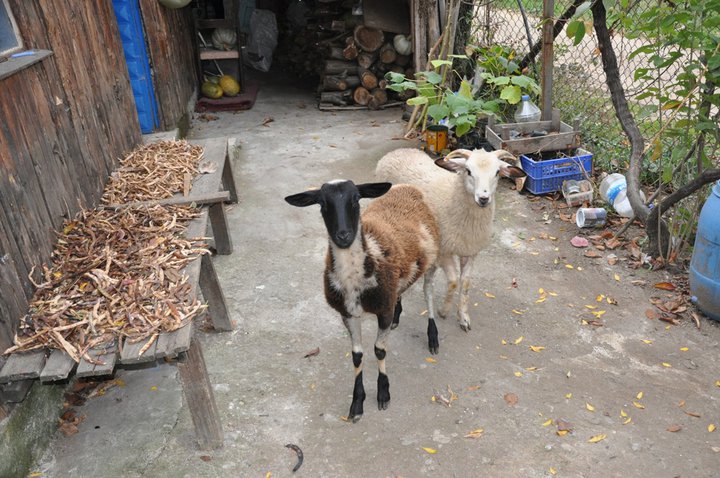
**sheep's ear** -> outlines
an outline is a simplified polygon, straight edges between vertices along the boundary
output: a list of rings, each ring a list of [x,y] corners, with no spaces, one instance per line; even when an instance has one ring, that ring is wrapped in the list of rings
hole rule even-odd
[[[305,207],[319,203],[318,202],[319,190],[314,190],[312,191],[308,191],[288,196],[284,198],[289,204],[298,207]]]
[[[457,172],[465,168],[466,159],[458,158],[454,158],[447,160],[444,158],[440,158],[435,160],[435,164],[440,167],[449,171],[453,172]]]
[[[524,177],[527,175],[525,171],[520,168],[515,166],[511,166],[503,161],[499,171],[500,176],[511,178],[517,178]]]
[[[391,187],[393,183],[385,182],[381,182],[377,183],[369,183],[361,184],[357,185],[361,198],[375,198],[384,195]]]

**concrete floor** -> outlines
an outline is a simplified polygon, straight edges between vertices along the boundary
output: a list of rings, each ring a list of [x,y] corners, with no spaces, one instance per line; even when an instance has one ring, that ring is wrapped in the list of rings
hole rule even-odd
[[[409,144],[395,139],[403,129],[399,109],[377,112],[318,112],[311,94],[286,88],[263,87],[252,111],[218,114],[219,121],[194,121],[190,138],[235,137],[240,147],[234,162],[241,201],[228,212],[235,253],[213,258],[237,329],[230,333],[199,333],[223,423],[226,443],[222,450],[201,453],[195,446],[193,428],[174,366],[163,364],[147,370],[117,372],[122,384],[76,409],[86,417],[75,436],[57,435],[33,476],[66,477],[289,477],[297,457],[285,445],[292,442],[304,450],[305,461],[295,477],[544,477],[552,475],[570,477],[712,477],[720,475],[720,431],[708,432],[708,424],[720,425],[719,327],[705,318],[699,331],[690,322],[675,326],[646,318],[650,297],[666,294],[651,285],[668,279],[665,273],[629,269],[623,260],[611,267],[605,259],[589,259],[568,243],[577,228],[558,219],[549,201],[533,202],[511,190],[509,181],[500,182],[495,244],[478,259],[471,295],[473,331],[464,334],[453,319],[439,322],[441,345],[434,362],[428,360],[421,288],[416,286],[406,294],[400,327],[390,335],[388,363],[392,400],[389,410],[380,412],[375,407],[375,361],[370,352],[365,362],[366,414],[358,424],[346,423],[352,387],[351,343],[339,318],[325,303],[320,282],[327,239],[318,209],[289,207],[282,198],[337,177],[370,182],[376,161],[387,151]],[[605,311],[602,328],[583,324],[582,319],[594,320],[586,304]],[[364,322],[365,349],[371,351],[375,333],[374,320]],[[458,396],[449,406],[430,399],[437,393],[450,398],[449,388]],[[572,432],[558,436],[556,419],[568,421]],[[599,304],[594,300],[599,293],[617,299],[617,305]],[[464,436],[481,427],[485,431],[478,439]],[[321,353],[306,359],[303,355],[318,346]],[[538,303],[540,288],[553,293]],[[605,434],[605,440],[590,444],[589,438]],[[630,284],[639,278],[648,282],[645,287]],[[681,431],[666,431],[676,424]]]

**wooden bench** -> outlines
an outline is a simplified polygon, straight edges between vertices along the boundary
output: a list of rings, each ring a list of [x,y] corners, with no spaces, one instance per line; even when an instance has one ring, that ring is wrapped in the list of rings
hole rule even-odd
[[[76,377],[105,377],[112,374],[116,368],[132,368],[140,364],[173,358],[177,363],[183,389],[201,450],[219,448],[223,443],[222,427],[200,344],[193,335],[193,324],[189,323],[176,331],[162,334],[141,354],[148,340],[133,343],[129,340],[90,350],[89,355],[105,363],[101,365],[82,360],[78,364],[63,350],[42,350],[11,354],[0,371],[0,397],[8,402],[21,402],[36,378],[43,384],[67,380],[74,373]],[[224,198],[237,204],[237,193],[225,137],[191,142],[204,148],[203,162],[213,162],[217,167],[214,172],[196,176],[189,197],[178,196],[167,202],[190,203],[198,198],[197,204],[210,201],[201,207],[201,215],[190,222],[185,233],[185,237],[207,237],[208,219],[211,224],[215,250],[219,254],[230,254],[233,248],[227,225]],[[216,330],[228,331],[233,329],[224,296],[216,275],[211,257],[206,254],[189,264],[184,271],[192,288],[192,297],[196,297],[199,287],[208,306],[208,313]]]

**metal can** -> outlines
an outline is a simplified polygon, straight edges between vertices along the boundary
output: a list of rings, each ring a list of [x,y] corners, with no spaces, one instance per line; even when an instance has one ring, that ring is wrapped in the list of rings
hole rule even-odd
[[[448,131],[448,127],[443,125],[431,125],[427,127],[425,134],[425,140],[428,151],[435,153],[439,153],[447,147]]]

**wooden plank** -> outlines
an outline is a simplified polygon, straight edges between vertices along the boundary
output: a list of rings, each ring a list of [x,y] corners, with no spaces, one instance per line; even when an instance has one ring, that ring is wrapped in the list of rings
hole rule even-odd
[[[23,401],[35,381],[35,380],[30,379],[28,380],[21,380],[0,386],[0,401],[8,403],[18,403]]]
[[[231,322],[223,292],[218,281],[212,259],[209,255],[206,254],[201,257],[201,268],[199,282],[204,298],[208,304],[208,310],[215,329],[221,331],[228,331],[233,330],[233,326]]]
[[[239,59],[239,50],[218,50],[210,49],[204,50],[204,49],[200,51],[200,60],[216,60]]]
[[[228,191],[220,191],[212,193],[198,194],[185,197],[183,196],[175,196],[170,198],[158,200],[133,202],[121,204],[113,204],[101,206],[104,209],[120,209],[132,207],[137,207],[163,205],[185,206],[193,204],[198,205],[205,205],[223,202],[230,200],[232,194]]]
[[[185,356],[178,362],[178,368],[186,400],[194,426],[200,450],[216,449],[223,447],[223,435],[221,422],[211,383],[208,376],[207,369],[199,342],[194,338]]]
[[[210,219],[212,227],[213,235],[215,242],[215,248],[218,254],[223,255],[228,255],[232,253],[233,247],[231,237],[228,230],[227,217],[225,213],[225,206],[221,203],[217,203],[210,206],[209,211]]]
[[[88,352],[91,358],[104,362],[99,364],[94,364],[83,359],[79,363],[76,373],[77,377],[103,376],[112,374],[117,358],[117,348],[116,343],[112,345],[94,348]]]
[[[196,144],[203,147],[203,154],[202,163],[208,162],[215,165],[215,172],[207,174],[202,174],[196,177],[192,184],[192,194],[216,193],[220,188],[222,179],[222,175],[227,155],[227,139],[223,137],[221,138],[213,138],[200,141],[191,141],[192,144]]]
[[[13,58],[12,56],[0,64],[0,81],[18,72],[35,64],[52,55],[53,52],[45,50],[28,50],[30,55]]]
[[[192,324],[191,322],[177,330],[169,333],[161,334],[158,341],[155,353],[155,358],[175,358],[181,353],[187,351],[190,347],[192,332]]]
[[[44,367],[39,376],[41,382],[45,383],[63,380],[67,379],[75,368],[77,364],[65,351],[59,350],[53,350]]]
[[[154,339],[148,348],[140,356],[140,351],[144,348],[150,339],[143,340],[133,343],[131,343],[126,340],[122,348],[119,361],[120,364],[135,364],[144,363],[156,360],[155,353],[159,337]]]
[[[222,187],[230,193],[229,203],[230,202],[234,204],[238,202],[237,188],[231,159],[228,150],[226,153],[223,169],[221,176]]]
[[[0,384],[26,379],[33,379],[38,378],[41,371],[44,366],[46,358],[44,351],[33,351],[24,353],[15,353],[10,356],[0,372]]]

